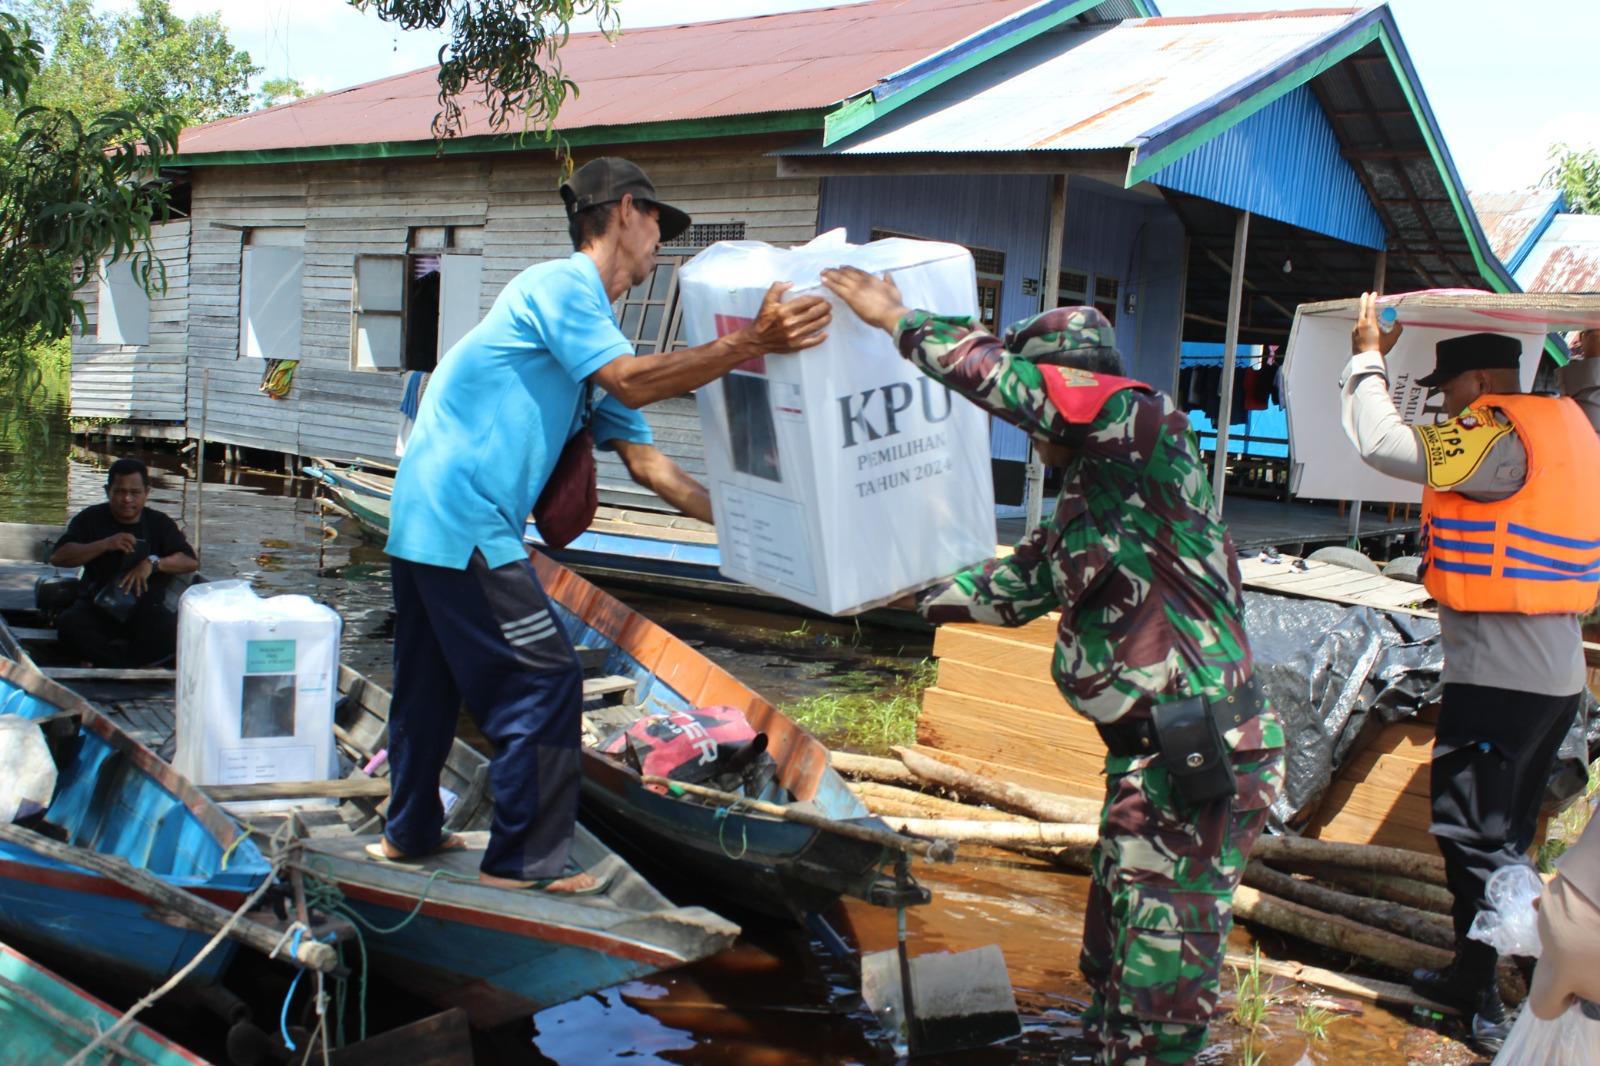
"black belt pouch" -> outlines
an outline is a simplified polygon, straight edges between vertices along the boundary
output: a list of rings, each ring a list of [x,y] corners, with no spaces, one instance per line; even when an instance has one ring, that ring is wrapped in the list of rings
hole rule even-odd
[[[1155,706],[1152,710],[1152,723],[1164,764],[1168,771],[1179,799],[1191,807],[1197,807],[1218,799],[1236,795],[1236,780],[1217,724],[1204,698],[1196,696]]]

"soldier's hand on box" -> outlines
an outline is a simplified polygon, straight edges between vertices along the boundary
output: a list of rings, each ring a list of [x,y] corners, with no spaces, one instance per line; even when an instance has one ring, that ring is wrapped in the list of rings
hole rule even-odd
[[[911,311],[904,303],[900,292],[889,275],[880,278],[854,267],[845,266],[822,271],[822,280],[825,286],[850,307],[865,322],[894,335],[902,318]]]
[[[787,302],[781,300],[781,295],[794,285],[790,282],[773,283],[765,295],[760,312],[752,328],[760,345],[768,352],[779,353],[797,352],[818,345],[826,339],[825,327],[831,322],[831,311],[826,300],[819,296],[803,296]]]

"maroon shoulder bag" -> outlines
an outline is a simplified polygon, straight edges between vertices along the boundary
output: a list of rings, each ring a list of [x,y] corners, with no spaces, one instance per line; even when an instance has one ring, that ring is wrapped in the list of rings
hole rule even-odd
[[[592,383],[585,381],[585,409],[581,428],[563,447],[554,468],[533,509],[533,517],[543,541],[551,548],[563,548],[588,529],[598,508],[597,471],[594,456],[594,439],[589,427],[594,404]]]

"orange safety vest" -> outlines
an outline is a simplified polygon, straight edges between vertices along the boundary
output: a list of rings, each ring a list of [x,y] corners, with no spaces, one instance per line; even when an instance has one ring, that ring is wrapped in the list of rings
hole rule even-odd
[[[1444,426],[1417,427],[1428,463],[1428,483],[1424,490],[1422,528],[1425,588],[1441,604],[1461,611],[1535,614],[1584,613],[1594,608],[1600,589],[1600,496],[1593,482],[1600,469],[1600,439],[1580,408],[1571,399],[1521,395],[1483,396],[1471,410]],[[1527,480],[1520,490],[1502,501],[1476,501],[1441,486],[1462,483],[1488,453],[1488,447],[1508,430],[1493,418],[1494,409],[1504,412],[1528,453]]]

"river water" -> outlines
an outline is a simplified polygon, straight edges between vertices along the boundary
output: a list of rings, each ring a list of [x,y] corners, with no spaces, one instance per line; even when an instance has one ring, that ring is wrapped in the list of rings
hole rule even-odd
[[[362,538],[354,522],[332,519],[317,504],[312,481],[282,473],[206,464],[204,487],[196,484],[194,455],[66,435],[64,400],[57,391],[20,408],[15,397],[0,396],[0,521],[63,523],[79,508],[103,500],[104,471],[114,456],[137,454],[153,467],[151,505],[179,518],[201,551],[206,575],[246,577],[262,594],[303,593],[337,608],[344,620],[343,653],[349,665],[386,684],[391,675],[387,557]],[[596,1066],[607,1063],[707,1066],[862,1066],[896,1061],[838,965],[802,932],[749,922],[736,948],[707,962],[607,990],[543,1011],[527,1027],[482,1040],[476,1062]],[[971,1066],[1089,1061],[1075,1021],[1089,994],[1076,965],[1087,880],[1056,868],[1000,856],[965,857],[954,866],[918,866],[917,875],[934,890],[935,903],[912,912],[909,927],[912,955],[1000,944],[1025,1021],[1023,1036],[1000,1047],[917,1060]],[[612,590],[780,705],[876,674],[888,685],[931,653],[927,637],[691,603]],[[1309,999],[1284,986],[1252,1043],[1234,1022],[1218,1022],[1203,1062],[1260,1064],[1470,1062],[1463,1049],[1377,1007],[1336,1000],[1327,1039],[1315,1040],[1297,1029]],[[835,917],[843,932],[865,950],[887,950],[895,945],[894,913],[852,904]],[[1229,951],[1247,956],[1256,942],[1237,928]],[[1267,956],[1295,957],[1283,944],[1264,943]],[[1224,980],[1224,1008],[1233,1007],[1232,976]],[[197,1032],[177,1034],[202,1045],[210,1039]]]

